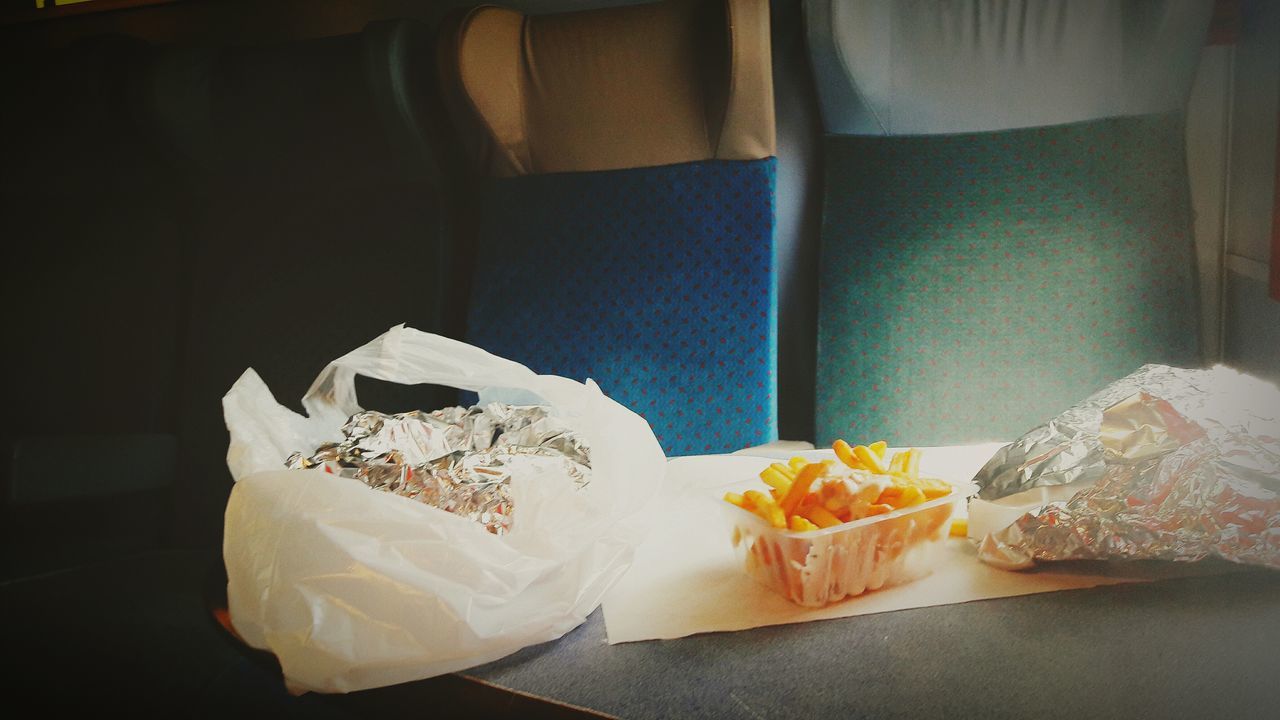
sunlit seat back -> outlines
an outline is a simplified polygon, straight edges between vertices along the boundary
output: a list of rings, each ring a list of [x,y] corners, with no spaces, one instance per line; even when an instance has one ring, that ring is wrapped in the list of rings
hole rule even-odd
[[[1195,365],[1199,360],[1197,289],[1184,141],[1184,107],[1209,20],[1209,2],[1110,3],[1057,0],[922,2],[807,0],[806,27],[823,112],[825,173],[817,361],[816,433],[819,443],[842,437],[927,445],[1012,438],[1146,362]]]

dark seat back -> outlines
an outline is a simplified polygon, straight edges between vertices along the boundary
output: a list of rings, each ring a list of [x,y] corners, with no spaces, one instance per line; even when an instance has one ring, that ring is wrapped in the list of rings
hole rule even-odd
[[[177,509],[184,537],[200,544],[220,537],[221,513],[232,482],[225,466],[226,438],[220,398],[247,366],[259,372],[282,402],[295,405],[324,364],[400,322],[435,333],[445,330],[451,276],[442,198],[428,128],[432,48],[429,34],[414,22],[371,23],[363,33],[266,47],[236,47],[205,53],[177,49],[155,63],[149,114],[180,153],[197,189],[198,219],[192,227],[190,310],[183,341],[182,403],[182,505]],[[366,406],[380,409],[433,408],[454,401],[452,391],[371,388],[361,397]]]
[[[32,66],[11,67],[4,83],[9,111],[0,114],[0,231],[9,255],[3,298],[13,323],[5,385],[4,451],[5,576],[21,575],[154,546],[166,532],[176,449],[177,373],[186,212],[180,179],[130,110],[148,50],[144,42],[105,36],[36,59]]]

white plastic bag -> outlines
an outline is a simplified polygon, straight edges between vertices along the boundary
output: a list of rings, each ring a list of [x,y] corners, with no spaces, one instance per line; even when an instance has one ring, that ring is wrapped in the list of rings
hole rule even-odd
[[[543,375],[460,342],[399,326],[328,365],[302,399],[308,418],[280,406],[254,370],[247,370],[224,398],[225,419],[231,436],[228,463],[236,483],[226,508],[224,550],[231,622],[247,643],[277,655],[287,681],[294,689],[344,692],[420,679],[492,661],[529,645],[558,638],[581,623],[626,569],[645,528],[646,508],[661,489],[666,460],[646,421],[602,394],[594,384]],[[587,440],[591,451],[592,481],[579,491],[568,477],[515,477],[512,481],[513,523],[510,533],[498,537],[471,520],[322,471],[283,469],[286,456],[341,438],[340,426],[359,408],[353,391],[355,374],[404,384],[429,383],[479,391],[482,402],[547,403]]]

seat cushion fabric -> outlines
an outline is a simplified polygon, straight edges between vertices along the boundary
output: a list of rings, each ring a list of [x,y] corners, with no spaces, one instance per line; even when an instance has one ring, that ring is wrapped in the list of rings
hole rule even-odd
[[[491,182],[479,235],[475,285],[469,314],[468,337],[472,343],[541,372],[596,381],[605,393],[647,418],[668,455],[725,452],[776,438],[775,366],[775,292],[773,280],[774,158],[748,161],[702,161],[657,167],[497,178]]]
[[[822,237],[816,411],[816,441],[826,443],[837,437],[900,444],[937,445],[1013,438],[1144,363],[1199,364],[1196,285],[1181,113],[1170,113],[989,133],[889,137],[827,136],[825,213]]]

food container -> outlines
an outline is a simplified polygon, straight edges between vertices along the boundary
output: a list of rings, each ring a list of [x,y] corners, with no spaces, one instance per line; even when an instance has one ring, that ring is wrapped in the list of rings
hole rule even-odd
[[[976,488],[972,486],[957,486],[952,493],[917,505],[815,531],[797,532],[775,528],[755,514],[728,503],[723,504],[734,526],[733,544],[749,575],[800,606],[817,607],[868,591],[912,581],[930,574],[944,556],[951,520],[956,510]]]

